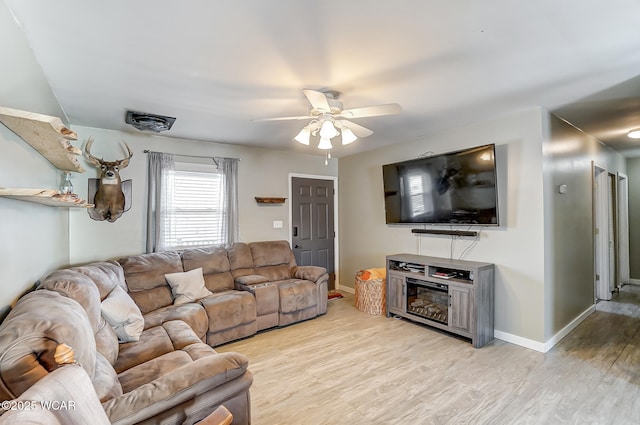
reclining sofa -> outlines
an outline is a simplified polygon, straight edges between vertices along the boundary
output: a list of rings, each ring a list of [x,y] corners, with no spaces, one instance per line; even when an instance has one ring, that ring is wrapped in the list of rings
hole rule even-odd
[[[232,412],[235,424],[251,424],[249,390],[253,379],[245,356],[236,352],[217,353],[213,347],[275,327],[285,326],[326,313],[328,276],[324,268],[312,266],[297,266],[287,240],[248,243],[237,243],[228,248],[212,247],[137,255],[55,271],[40,282],[35,290],[20,299],[0,327],[0,401],[16,399],[35,383],[58,367],[54,354],[58,345],[65,344],[73,349],[76,361],[90,377],[97,396],[110,422],[115,424],[156,423],[178,424],[198,422],[222,404]]]

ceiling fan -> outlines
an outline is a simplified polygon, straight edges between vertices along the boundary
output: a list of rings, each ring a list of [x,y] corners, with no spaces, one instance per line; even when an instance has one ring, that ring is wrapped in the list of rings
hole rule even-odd
[[[332,149],[331,139],[341,134],[343,145],[351,143],[359,137],[366,137],[374,134],[372,130],[350,121],[350,119],[397,114],[402,111],[400,105],[394,103],[350,109],[344,109],[342,102],[338,99],[339,93],[331,90],[323,91],[304,89],[303,92],[309,103],[310,107],[308,115],[271,118],[261,119],[256,121],[303,120],[311,120],[298,134],[294,139],[302,144],[309,145],[311,136],[320,136],[319,149]]]

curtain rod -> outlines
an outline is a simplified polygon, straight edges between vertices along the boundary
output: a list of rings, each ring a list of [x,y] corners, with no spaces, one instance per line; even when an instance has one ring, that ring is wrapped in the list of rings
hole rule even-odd
[[[180,154],[174,154],[165,152],[161,152],[149,150],[145,150],[142,152],[147,153],[162,153],[185,157],[198,158],[217,158],[214,156],[194,155]],[[231,158],[233,157],[227,159],[235,159],[239,161],[242,159],[238,158]]]

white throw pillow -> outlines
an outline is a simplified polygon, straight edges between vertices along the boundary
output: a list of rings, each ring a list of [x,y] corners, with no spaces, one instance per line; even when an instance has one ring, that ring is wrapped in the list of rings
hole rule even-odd
[[[116,286],[101,303],[101,312],[106,321],[112,326],[120,342],[127,342],[138,341],[144,328],[144,320],[140,310],[135,303],[122,287]]]
[[[202,268],[198,268],[187,272],[181,272],[177,273],[165,274],[166,279],[171,288],[174,298],[174,305],[184,304],[198,300],[212,294],[205,286]]]

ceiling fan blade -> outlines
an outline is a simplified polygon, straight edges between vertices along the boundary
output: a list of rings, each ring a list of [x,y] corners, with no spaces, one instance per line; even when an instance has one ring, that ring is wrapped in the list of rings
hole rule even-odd
[[[395,103],[391,103],[393,104],[388,104],[373,106],[358,108],[344,110],[337,116],[347,118],[358,118],[378,116],[387,115],[391,115],[400,113],[402,109],[399,104]]]
[[[326,96],[324,93],[317,91],[308,89],[304,89],[303,92],[307,98],[313,108],[323,113],[330,113],[331,109]]]
[[[374,132],[367,128],[360,125],[347,120],[338,120],[338,121],[342,127],[346,127],[352,130],[355,135],[361,138],[369,136]]]
[[[269,118],[257,119],[251,120],[255,122],[270,121],[293,120],[300,120],[311,119],[312,117],[308,116],[297,116],[281,117]]]

